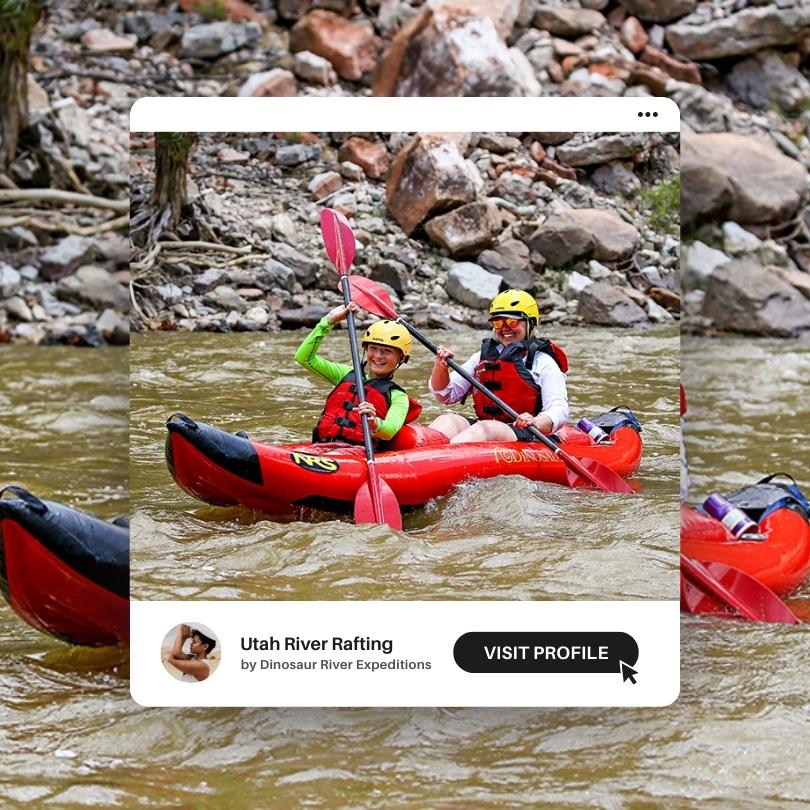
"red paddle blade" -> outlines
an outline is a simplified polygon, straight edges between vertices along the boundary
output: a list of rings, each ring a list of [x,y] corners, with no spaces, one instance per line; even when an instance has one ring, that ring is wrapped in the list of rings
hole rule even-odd
[[[352,276],[349,280],[352,295],[352,299],[368,312],[385,318],[396,319],[398,315],[388,294],[382,286],[370,279],[360,276]]]
[[[586,458],[576,459],[568,454],[558,450],[557,454],[567,465],[567,479],[570,486],[575,487],[596,487],[608,492],[623,493],[631,493],[635,492],[624,479],[605,465],[593,459]]]
[[[368,523],[375,524],[384,523],[397,530],[402,530],[402,519],[399,504],[392,490],[385,480],[378,476],[377,480],[379,488],[381,515],[376,516],[374,501],[369,481],[364,482],[357,493],[354,505],[354,514],[355,522],[359,524]]]
[[[352,230],[345,216],[332,208],[324,208],[321,214],[320,226],[327,254],[340,275],[345,275],[354,260],[356,252],[356,245]]]
[[[753,577],[733,567],[721,563],[697,561],[681,554],[681,608],[690,614],[731,615],[742,616],[753,621],[776,623],[798,624],[799,620],[778,596]]]

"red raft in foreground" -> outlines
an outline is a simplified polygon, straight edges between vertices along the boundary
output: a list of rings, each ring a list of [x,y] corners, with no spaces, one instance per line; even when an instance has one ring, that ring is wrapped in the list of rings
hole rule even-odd
[[[234,435],[176,413],[167,421],[166,460],[174,480],[186,493],[213,505],[238,505],[275,515],[294,514],[297,507],[308,506],[340,513],[350,513],[359,487],[366,481],[366,463],[362,447],[335,443],[270,446]],[[375,454],[379,475],[389,484],[402,508],[419,508],[433,498],[447,494],[462,481],[473,478],[490,478],[502,475],[521,475],[534,480],[567,485],[566,466],[551,451],[536,443],[477,443],[450,445],[443,434],[421,425],[407,425],[401,430],[391,448]],[[561,447],[577,459],[596,459],[622,477],[630,476],[638,467],[643,449],[636,417],[614,411],[591,420],[610,432],[610,442],[595,444],[588,435],[573,427],[561,430]]]
[[[19,487],[6,487],[0,494],[0,590],[12,609],[27,622],[36,628],[71,643],[90,646],[112,645],[129,642],[129,530],[54,502],[41,500]],[[4,492],[17,496],[11,499],[1,499]]]
[[[718,562],[749,575],[778,595],[785,595],[801,586],[810,576],[810,511],[806,500],[797,486],[777,483],[770,477],[726,497],[747,514],[759,527],[759,537],[755,539],[736,538],[719,522],[696,508],[681,507],[681,550],[684,555],[704,563]],[[681,581],[681,606],[690,612],[725,613],[723,606],[713,606],[709,600],[702,600],[700,595],[682,576]]]

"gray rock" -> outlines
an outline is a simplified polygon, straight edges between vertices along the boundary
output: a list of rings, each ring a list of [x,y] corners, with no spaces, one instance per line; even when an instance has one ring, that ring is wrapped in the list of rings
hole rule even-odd
[[[278,287],[291,293],[296,282],[296,276],[295,272],[284,264],[273,259],[267,259],[263,265],[261,271],[257,274],[254,283],[261,289],[268,290]]]
[[[783,221],[793,215],[805,196],[807,183],[807,171],[801,163],[785,156],[768,141],[755,136],[746,136],[728,133],[684,135],[682,139],[682,194],[681,217],[682,224],[719,218],[732,220],[742,224],[754,224]]]
[[[112,308],[119,310],[128,310],[129,304],[129,295],[124,286],[117,281],[113,275],[103,268],[90,265],[82,266],[75,274],[62,278],[57,287],[57,294],[64,299],[85,302],[99,309]]]
[[[290,245],[294,245],[296,234],[296,226],[292,217],[286,211],[272,216],[271,221],[271,232],[273,239]]]
[[[313,286],[317,280],[321,266],[320,262],[303,254],[290,245],[283,243],[273,243],[272,248],[273,258],[292,269],[298,282],[305,288]]]
[[[331,64],[328,60],[309,51],[298,51],[294,57],[293,72],[303,80],[317,85],[328,86],[337,83],[337,76]]]
[[[598,11],[587,9],[566,8],[559,6],[540,6],[535,11],[532,21],[532,27],[547,31],[556,36],[573,38],[581,36],[601,27],[605,22],[605,17]]]
[[[168,306],[172,306],[180,302],[185,297],[182,289],[176,285],[171,283],[167,283],[165,284],[159,285],[155,288],[158,295]]]
[[[649,319],[656,323],[665,323],[674,321],[674,316],[666,309],[650,299],[646,304],[646,309]]]
[[[682,120],[695,132],[701,133],[708,132],[723,132],[731,129],[736,117],[735,111],[731,100],[723,95],[710,92],[700,85],[690,84],[683,84],[673,92],[672,97],[680,109]]]
[[[518,138],[504,134],[494,133],[481,133],[478,143],[479,147],[495,154],[504,154],[518,150],[521,146],[521,142]]]
[[[365,173],[360,166],[350,161],[343,161],[340,165],[340,174],[347,179],[355,182],[359,182],[365,179]]]
[[[664,23],[694,12],[698,0],[620,0],[620,2],[628,11],[632,15],[646,21]]]
[[[446,275],[445,284],[446,291],[453,299],[466,306],[479,310],[485,309],[500,290],[502,285],[501,277],[485,270],[478,265],[471,262],[460,262],[453,265]]]
[[[669,26],[666,33],[666,39],[675,54],[697,61],[706,61],[731,56],[747,54],[772,46],[792,43],[810,27],[810,4],[803,2],[784,9],[771,4],[760,7],[746,8],[736,13],[716,19],[707,19],[702,15],[695,14]]]
[[[783,58],[780,52],[770,49],[759,52],[735,65],[727,77],[727,83],[730,89],[746,103],[754,107],[765,108],[777,104],[784,110],[789,112],[799,110],[805,106],[810,98],[810,83],[800,71]]]
[[[291,167],[299,165],[309,160],[320,157],[323,148],[318,144],[291,144],[280,147],[276,152],[275,159],[276,164],[280,166]]]
[[[223,270],[216,268],[208,268],[207,270],[193,277],[192,284],[194,291],[198,293],[204,293],[210,291],[220,283],[226,275]]]
[[[465,205],[445,214],[432,218],[425,226],[425,231],[432,242],[449,250],[454,257],[471,255],[490,245],[501,229],[501,217],[497,206],[488,200],[484,200]]]
[[[709,277],[717,267],[728,262],[731,258],[721,251],[712,248],[700,241],[696,241],[683,247],[681,274],[681,281],[684,289],[689,290],[704,287]]]
[[[0,299],[10,298],[20,289],[22,278],[20,272],[6,263],[0,262]]]
[[[581,133],[558,147],[556,151],[556,158],[564,164],[574,167],[588,166],[602,164],[614,160],[633,157],[649,146],[652,136],[647,133],[620,133],[597,136],[587,133]]]
[[[642,185],[639,179],[626,163],[616,160],[607,163],[598,167],[591,177],[591,182],[598,188],[609,195],[621,194],[627,197],[634,197]]]
[[[324,315],[326,315],[328,310],[320,304],[312,304],[300,308],[290,309],[282,309],[277,313],[281,328],[288,329],[310,328],[316,325]]]
[[[252,307],[245,312],[243,320],[247,323],[259,328],[265,326],[268,322],[270,317],[268,311],[262,306],[258,305],[253,307]]]
[[[559,266],[575,260],[586,260],[592,258],[602,261],[617,261],[631,257],[639,240],[639,233],[637,229],[611,212],[584,208],[553,215],[528,238],[529,247],[543,255],[550,264]]]
[[[204,296],[204,301],[217,309],[221,311],[242,313],[248,308],[245,302],[234,289],[225,285],[220,285]]]
[[[126,316],[112,309],[106,309],[96,322],[96,327],[107,342],[114,345],[127,345],[129,342],[129,318]]]
[[[181,41],[181,56],[187,58],[214,59],[236,50],[257,39],[261,36],[261,26],[254,22],[240,23],[223,21],[203,24],[191,27],[184,32]]]
[[[62,239],[54,245],[46,249],[39,257],[40,273],[46,280],[55,281],[68,275],[90,259],[94,253],[94,244],[91,239],[74,235],[70,235]]]
[[[31,310],[25,301],[19,297],[12,297],[5,301],[2,305],[6,312],[20,321],[29,322],[33,321],[34,317]]]
[[[731,221],[728,221],[722,224],[723,242],[723,246],[725,251],[730,254],[736,255],[755,251],[762,243],[760,239],[754,234],[744,229],[736,223]]]
[[[648,323],[649,319],[644,309],[627,295],[622,289],[601,281],[591,283],[581,292],[576,312],[585,322],[608,326],[630,327]]]
[[[405,295],[409,290],[411,285],[408,271],[405,265],[394,260],[384,260],[375,265],[371,270],[370,277],[374,280],[386,284],[400,296]]]
[[[732,261],[717,268],[708,280],[701,314],[712,321],[716,327],[728,331],[775,337],[791,337],[810,329],[810,301],[791,285],[754,261],[746,259]]]
[[[535,289],[535,280],[534,271],[531,265],[529,249],[524,242],[514,239],[509,239],[497,245],[492,249],[483,251],[478,258],[478,263],[485,269],[502,277],[507,287],[525,290],[533,293]]]
[[[564,293],[568,299],[575,299],[579,297],[583,290],[595,282],[590,278],[576,271],[572,271],[566,275]]]

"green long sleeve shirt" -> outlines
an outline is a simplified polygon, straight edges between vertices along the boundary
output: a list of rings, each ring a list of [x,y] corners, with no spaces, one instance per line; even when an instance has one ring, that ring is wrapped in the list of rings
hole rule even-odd
[[[319,356],[317,352],[323,340],[333,327],[324,316],[304,340],[295,353],[295,361],[327,380],[334,387],[352,370],[352,366],[333,362]],[[375,438],[385,441],[392,439],[404,424],[409,406],[408,396],[402,390],[392,389],[390,405],[385,418],[377,418],[377,428],[372,434]],[[364,379],[370,379],[367,374]]]

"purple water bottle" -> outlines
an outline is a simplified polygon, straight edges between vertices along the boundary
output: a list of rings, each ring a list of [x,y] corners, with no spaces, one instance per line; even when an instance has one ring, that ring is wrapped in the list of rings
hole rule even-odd
[[[704,509],[710,516],[719,521],[736,537],[752,534],[758,532],[758,525],[749,518],[747,514],[721,495],[714,493],[703,502]]]
[[[600,427],[596,425],[586,418],[581,418],[577,424],[578,428],[590,436],[594,443],[602,443],[610,440],[610,436]]]

